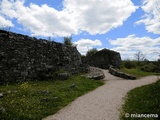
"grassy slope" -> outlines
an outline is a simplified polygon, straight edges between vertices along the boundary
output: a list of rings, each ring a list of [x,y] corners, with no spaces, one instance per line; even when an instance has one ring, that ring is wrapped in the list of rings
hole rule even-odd
[[[160,73],[146,72],[139,70],[141,69],[135,68],[129,69],[125,68],[121,68],[120,70],[126,73],[130,74],[139,78],[142,77],[152,75],[160,75]]]
[[[79,76],[73,76],[75,77],[71,77],[69,80],[63,81],[49,81],[37,82],[39,81],[33,82],[27,82],[20,84],[1,86],[0,87],[0,92],[4,93],[4,97],[0,99],[0,109],[1,107],[5,108],[5,112],[4,113],[0,113],[0,119],[9,120],[13,119],[24,120],[38,120],[55,113],[62,108],[67,105],[78,97],[104,84],[102,81],[97,81],[86,79],[85,77]],[[75,84],[76,86],[75,88],[71,88],[71,84],[72,85]]]
[[[135,89],[131,90],[126,97],[125,104],[124,103],[122,110],[123,108],[123,113],[121,113],[121,119],[124,120],[142,120],[142,118],[125,118],[124,114],[126,113],[135,114],[133,113],[144,114],[159,114],[160,116],[160,79],[159,81],[150,85],[143,86]],[[145,120],[149,120],[149,118],[144,118]],[[154,118],[150,118],[150,120],[154,120]]]

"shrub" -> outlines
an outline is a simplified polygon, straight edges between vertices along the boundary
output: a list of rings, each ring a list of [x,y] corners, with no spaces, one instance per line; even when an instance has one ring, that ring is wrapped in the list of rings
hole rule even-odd
[[[97,52],[99,51],[95,48],[92,49],[87,51],[86,56],[86,57],[90,57],[91,56]]]
[[[159,71],[157,66],[152,63],[148,63],[150,64],[147,64],[141,67],[141,70],[147,72],[158,72]]]
[[[63,40],[65,41],[63,41],[65,45],[69,45],[72,46],[72,41],[71,43],[72,37],[63,37]]]
[[[134,61],[126,60],[128,61],[123,61],[122,63],[122,67],[128,68],[129,69],[136,68],[136,62]]]

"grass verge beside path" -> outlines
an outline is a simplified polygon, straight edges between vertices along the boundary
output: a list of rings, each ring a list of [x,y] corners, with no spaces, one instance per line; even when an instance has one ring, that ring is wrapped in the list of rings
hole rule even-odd
[[[147,85],[137,88],[134,89],[129,92],[128,93],[125,100],[125,103],[122,108],[121,117],[120,115],[121,120],[156,120],[156,119],[158,120],[158,118],[152,118],[154,117],[148,118],[131,118],[130,115],[133,114],[159,114],[159,119],[160,117],[160,80],[155,83],[148,85]],[[125,116],[127,112],[129,116],[125,117]]]
[[[3,97],[0,98],[0,119],[3,120],[39,120],[48,116],[55,113],[62,108],[67,105],[78,97],[92,90],[93,90],[99,86],[105,84],[101,81],[90,80],[82,76],[79,75],[71,77],[69,80],[63,81],[57,81],[59,80],[53,81],[44,81],[26,82],[19,84],[10,85],[0,86],[0,93],[3,93]]]
[[[146,72],[139,70],[141,69],[135,68],[130,69],[124,68],[119,69],[123,72],[124,72],[137,77],[138,78],[151,75],[160,75],[160,73]]]

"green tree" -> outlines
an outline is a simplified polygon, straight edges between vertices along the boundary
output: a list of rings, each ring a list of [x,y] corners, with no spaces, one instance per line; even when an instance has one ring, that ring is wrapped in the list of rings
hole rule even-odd
[[[99,51],[95,48],[88,50],[86,54],[86,57],[90,57],[91,56],[97,52]]]
[[[72,37],[63,37],[63,43],[66,45],[68,45],[72,46],[73,44],[71,40],[72,40]]]

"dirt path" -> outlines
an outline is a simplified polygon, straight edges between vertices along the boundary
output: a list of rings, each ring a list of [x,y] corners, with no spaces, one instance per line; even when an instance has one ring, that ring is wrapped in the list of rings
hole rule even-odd
[[[43,120],[119,120],[119,110],[124,102],[123,99],[125,97],[126,93],[132,89],[137,87],[155,82],[159,79],[158,78],[157,76],[151,76],[147,77],[137,80],[126,80],[113,76],[110,74],[109,74],[107,70],[103,70],[103,71],[105,75],[106,84],[87,94],[81,97],[80,97],[74,101],[69,105],[55,114],[47,117]]]

